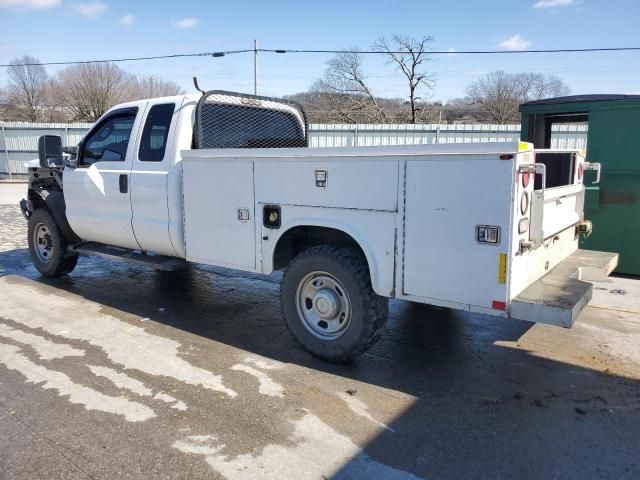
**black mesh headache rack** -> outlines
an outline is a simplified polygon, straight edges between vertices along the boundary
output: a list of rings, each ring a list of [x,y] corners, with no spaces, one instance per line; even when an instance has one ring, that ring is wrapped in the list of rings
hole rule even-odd
[[[223,148],[275,148],[308,147],[308,124],[303,108],[298,103],[288,100],[224,91],[215,90],[205,92],[197,103],[194,133],[194,149]]]

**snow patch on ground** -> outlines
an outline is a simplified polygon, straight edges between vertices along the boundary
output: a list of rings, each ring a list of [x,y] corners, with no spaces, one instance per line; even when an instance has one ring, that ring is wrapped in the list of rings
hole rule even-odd
[[[279,384],[274,381],[265,373],[245,364],[237,364],[230,367],[232,370],[244,372],[257,378],[259,383],[259,393],[265,395],[276,397],[284,397],[284,388]]]
[[[216,437],[212,435],[192,435],[187,437],[183,440],[178,440],[172,446],[184,453],[202,455],[213,455],[223,449],[225,445],[216,445],[211,443],[216,441]]]
[[[152,397],[165,403],[175,403],[170,407],[182,411],[188,410],[185,403],[168,394],[163,392],[159,392],[154,395],[152,389],[148,388],[144,383],[123,373],[107,367],[89,365],[90,370],[97,376],[105,377],[118,387],[129,391],[140,396],[148,397]]]
[[[41,336],[26,332],[0,323],[0,336],[10,339],[22,344],[28,345],[35,350],[39,357],[44,360],[48,360],[73,356],[84,356],[86,351],[75,348],[68,345],[51,341]]]
[[[256,357],[248,357],[244,359],[244,363],[249,363],[253,364],[257,367],[264,370],[273,370],[282,368],[283,364],[280,362],[273,361],[262,358]]]
[[[373,460],[348,438],[334,430],[323,422],[318,417],[307,411],[299,420],[293,421],[294,430],[288,439],[294,446],[270,444],[258,452],[252,452],[233,457],[220,453],[225,449],[223,444],[215,445],[215,436],[191,436],[174,443],[174,447],[184,452],[204,455],[208,463],[216,472],[229,479],[240,480],[268,479],[289,480],[330,478],[335,479],[366,479],[383,478],[387,480],[401,480],[418,479],[413,474],[387,466]]]
[[[119,388],[124,389],[141,396],[152,396],[152,390],[146,387],[144,383],[123,373],[107,367],[92,365],[88,365],[89,369],[97,376],[106,378]]]
[[[104,350],[112,362],[122,365],[126,369],[133,369],[155,376],[171,377],[188,384],[199,386],[224,393],[230,397],[235,397],[237,393],[223,384],[222,377],[204,369],[196,367],[178,356],[179,343],[173,340],[148,333],[143,328],[131,325],[110,315],[101,313],[101,306],[79,297],[43,294],[42,287],[36,288],[25,285],[18,289],[14,288],[11,296],[0,296],[0,315],[33,328],[39,328],[54,334],[64,331],[67,338],[85,341]],[[50,311],[65,311],[65,316],[51,315]],[[10,282],[5,278],[0,278],[0,290],[2,285]],[[33,302],[34,295],[39,298],[39,302]]]
[[[364,402],[352,395],[350,395],[345,392],[339,392],[338,395],[347,405],[353,413],[368,420],[373,423],[389,431],[393,432],[393,430],[385,424],[373,418],[370,413],[369,408]]]
[[[68,396],[69,402],[82,405],[88,410],[95,410],[124,416],[127,421],[134,422],[144,421],[156,416],[153,410],[145,405],[120,397],[112,397],[99,392],[89,387],[77,384],[70,379],[66,374],[33,363],[27,357],[20,353],[20,349],[16,346],[0,343],[0,360],[8,369],[16,371],[23,375],[31,383],[37,384],[44,389],[55,389],[60,396]]]

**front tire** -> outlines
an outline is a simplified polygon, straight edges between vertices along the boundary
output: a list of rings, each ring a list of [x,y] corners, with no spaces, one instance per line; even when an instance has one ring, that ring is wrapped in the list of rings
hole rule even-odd
[[[49,277],[56,277],[70,273],[76,266],[78,259],[78,255],[67,251],[67,242],[49,212],[43,209],[36,209],[30,217],[28,224],[28,242],[29,250],[32,262],[38,271],[43,275]]]
[[[352,247],[318,246],[305,250],[294,258],[284,275],[281,287],[281,305],[286,327],[302,347],[315,356],[334,363],[344,363],[352,360],[368,349],[378,340],[388,317],[388,300],[375,294],[372,288],[368,265],[362,253]]]

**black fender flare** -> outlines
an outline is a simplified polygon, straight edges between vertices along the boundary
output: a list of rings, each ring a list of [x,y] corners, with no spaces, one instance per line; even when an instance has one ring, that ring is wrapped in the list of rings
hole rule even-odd
[[[66,205],[63,192],[59,191],[43,189],[31,188],[28,193],[28,197],[33,209],[38,208],[45,208],[52,216],[56,224],[69,243],[76,243],[81,241],[80,237],[73,231],[66,217]]]

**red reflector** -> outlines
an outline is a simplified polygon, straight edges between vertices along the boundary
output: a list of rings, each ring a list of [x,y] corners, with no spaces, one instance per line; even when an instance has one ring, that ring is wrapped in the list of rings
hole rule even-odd
[[[584,169],[583,164],[580,164],[578,168],[578,180],[581,180],[583,176],[583,173]]]
[[[506,302],[494,300],[492,303],[492,308],[496,310],[500,310],[505,311],[506,309]]]
[[[524,188],[527,188],[529,184],[530,180],[530,172],[528,171],[522,173],[522,183]]]
[[[511,160],[515,157],[513,155],[509,154],[504,154],[499,156],[500,160]]]

